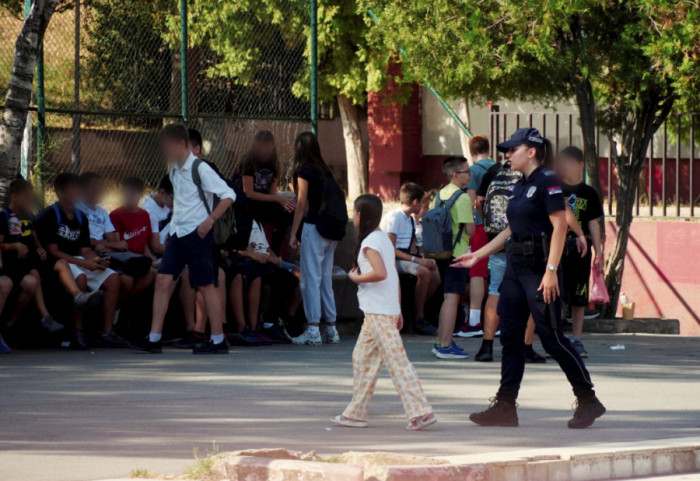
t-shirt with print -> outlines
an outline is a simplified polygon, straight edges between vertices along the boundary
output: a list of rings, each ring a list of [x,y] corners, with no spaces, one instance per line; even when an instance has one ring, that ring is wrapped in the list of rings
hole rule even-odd
[[[308,203],[307,210],[304,217],[304,223],[316,224],[318,217],[322,201],[323,183],[323,178],[322,174],[318,168],[311,164],[303,164],[295,171],[295,176],[308,181]]]
[[[486,173],[497,163],[493,160],[489,158],[487,159],[482,159],[478,161],[470,167],[471,177],[470,181],[467,187],[468,190],[473,190],[477,196]],[[475,206],[474,205],[473,213],[475,225],[482,225],[483,221],[479,215]]]
[[[19,259],[16,250],[9,250],[2,253],[3,268],[8,270],[21,261],[28,259],[34,261],[36,257],[32,256],[36,249],[33,236],[34,230],[34,219],[32,213],[21,213],[13,211],[8,208],[3,210],[0,216],[0,233],[3,237],[3,243],[7,244],[16,243],[21,243],[29,248],[29,254],[27,258],[23,259]]]
[[[416,228],[413,217],[408,215],[400,208],[392,211],[385,215],[381,223],[381,229],[388,234],[396,235],[396,248],[405,251],[409,250],[416,232]]]
[[[88,219],[85,214],[78,210],[74,210],[72,218],[69,218],[65,211],[57,203],[56,205],[59,215],[57,219],[56,211],[53,206],[46,208],[39,216],[36,221],[36,227],[40,242],[45,246],[52,244],[56,244],[59,251],[71,256],[81,256],[81,248],[90,247],[90,235]]]
[[[143,254],[145,251],[152,233],[150,216],[146,210],[140,208],[134,212],[129,212],[125,207],[120,207],[110,213],[110,218],[117,232],[120,236],[128,245],[130,252],[139,254]]]
[[[466,192],[457,198],[450,211],[452,220],[452,229],[453,235],[452,240],[453,244],[456,242],[459,231],[460,224],[473,224],[474,220],[471,201]],[[454,184],[450,183],[439,191],[433,202],[432,208],[437,207],[438,199],[441,201],[448,201],[454,193],[461,189]],[[464,226],[460,238],[453,251],[453,257],[458,257],[467,253],[469,245],[469,237]]]
[[[270,193],[272,185],[277,176],[277,164],[273,161],[262,161],[256,160],[253,156],[249,154],[242,161],[245,168],[243,172],[243,176],[249,176],[253,178],[254,191],[260,193]]]
[[[169,226],[172,216],[171,210],[166,206],[159,206],[150,194],[143,202],[141,207],[149,214],[151,225],[151,233],[159,233],[160,243],[164,245],[169,231]]]
[[[360,283],[358,289],[359,308],[366,314],[399,315],[401,311],[398,294],[399,290],[399,281],[395,263],[395,252],[393,244],[384,231],[373,231],[362,241],[357,261],[361,274],[371,272],[372,268],[367,257],[365,250],[369,248],[378,252],[383,262],[388,276],[383,281],[367,283]]]
[[[95,206],[95,209],[91,208],[84,203],[80,203],[75,207],[82,211],[87,217],[89,224],[90,238],[100,241],[105,239],[105,234],[116,231],[106,210],[100,206]]]
[[[249,240],[249,244],[253,249],[255,253],[269,254],[269,244],[266,237],[263,229],[258,221],[253,221],[252,229],[250,235]]]
[[[575,185],[562,184],[562,189],[566,202],[571,208],[583,231],[586,236],[590,235],[589,222],[598,218],[604,215],[603,208],[599,197],[594,188],[582,182]],[[571,231],[569,235],[575,235]]]

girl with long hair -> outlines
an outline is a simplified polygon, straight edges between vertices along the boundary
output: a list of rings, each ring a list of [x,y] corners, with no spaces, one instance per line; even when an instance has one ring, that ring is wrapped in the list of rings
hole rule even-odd
[[[293,185],[297,198],[296,208],[293,219],[290,246],[293,250],[301,246],[300,259],[301,278],[300,283],[305,314],[308,322],[306,330],[299,336],[292,339],[293,343],[299,345],[319,345],[323,343],[320,331],[320,319],[324,318],[327,326],[326,333],[328,343],[338,344],[340,340],[336,327],[336,309],[332,284],[334,252],[338,242],[323,237],[317,229],[317,225],[325,182],[332,180],[331,172],[321,155],[320,146],[315,135],[310,132],[303,132],[297,136],[294,145]],[[298,236],[301,227],[301,244]]]
[[[353,352],[353,397],[343,414],[330,418],[332,422],[341,426],[362,428],[367,426],[368,409],[381,368],[386,365],[409,419],[408,430],[420,430],[437,422],[431,406],[427,400],[414,368],[408,359],[400,336],[403,320],[401,312],[398,274],[395,265],[395,248],[388,235],[379,228],[383,210],[382,202],[376,195],[366,194],[355,199],[353,221],[358,233],[358,245],[356,253],[356,266],[349,274],[349,278],[359,284],[358,300],[365,317],[362,329]]]

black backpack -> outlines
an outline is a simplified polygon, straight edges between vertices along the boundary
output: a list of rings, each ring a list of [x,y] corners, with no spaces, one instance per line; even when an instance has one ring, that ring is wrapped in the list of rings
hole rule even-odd
[[[489,234],[496,235],[505,230],[508,226],[508,222],[506,212],[509,200],[512,195],[516,184],[522,178],[522,174],[518,171],[501,167],[495,175],[489,185],[482,205],[484,217],[483,222],[484,230]]]
[[[316,225],[318,233],[324,238],[335,241],[340,241],[345,237],[348,220],[346,198],[345,194],[331,173],[326,173],[322,185],[322,200]]]
[[[235,212],[233,208],[229,208],[224,213],[215,223],[213,229],[213,235],[214,245],[218,247],[225,247],[230,245],[237,230]],[[199,168],[202,163],[207,163],[226,183],[226,181],[212,164],[205,160],[197,158],[193,163],[192,168],[192,176],[193,182],[198,190],[199,196],[204,204],[208,214],[211,214],[212,210],[207,202],[206,195],[202,187],[202,182]],[[214,194],[213,208],[216,208],[220,199]]]
[[[248,246],[254,220],[251,201],[243,189],[242,176],[235,173],[231,180],[230,184],[236,195],[236,201],[232,207],[235,214],[236,224],[236,233],[232,238],[230,243],[227,247],[233,250],[246,250]]]

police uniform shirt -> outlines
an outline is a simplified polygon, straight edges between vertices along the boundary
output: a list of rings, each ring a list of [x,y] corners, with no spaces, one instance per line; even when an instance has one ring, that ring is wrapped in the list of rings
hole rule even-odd
[[[543,232],[551,238],[553,227],[548,216],[557,211],[563,211],[565,207],[565,202],[560,181],[556,177],[553,172],[540,166],[527,177],[523,177],[516,185],[512,196],[509,201],[506,213],[512,233],[512,237],[515,242],[522,242],[533,239],[539,239]]]

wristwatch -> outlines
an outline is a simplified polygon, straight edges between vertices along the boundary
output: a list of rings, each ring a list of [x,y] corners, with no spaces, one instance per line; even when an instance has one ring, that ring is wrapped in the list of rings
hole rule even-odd
[[[547,270],[552,271],[556,271],[558,267],[553,264],[549,264],[546,266]]]

